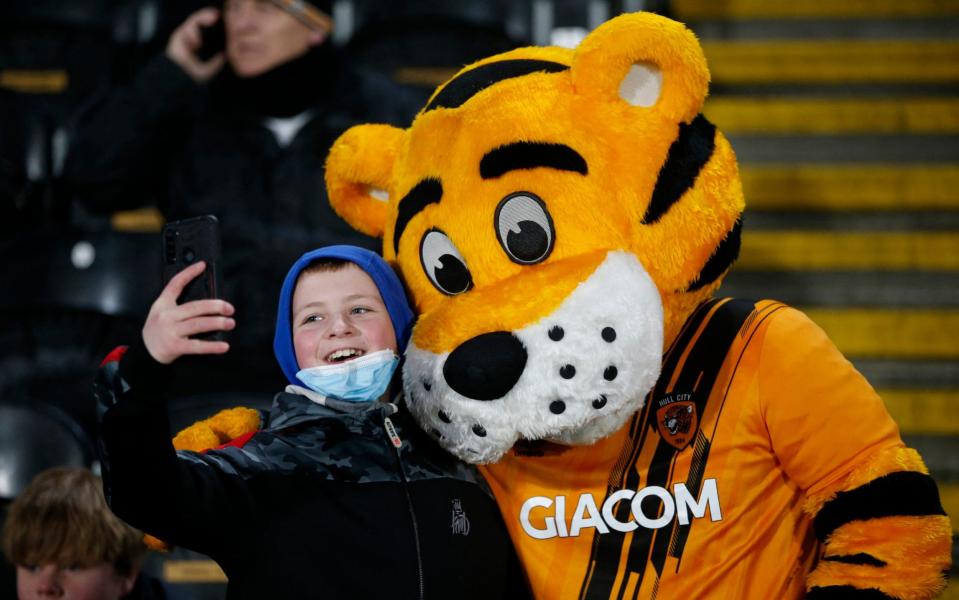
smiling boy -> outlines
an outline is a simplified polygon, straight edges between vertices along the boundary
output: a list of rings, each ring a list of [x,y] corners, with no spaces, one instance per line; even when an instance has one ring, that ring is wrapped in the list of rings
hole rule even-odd
[[[293,296],[292,326],[297,363],[303,368],[349,361],[375,350],[397,352],[396,337],[384,303],[372,279],[352,263],[327,263],[309,267],[301,274]],[[351,294],[342,295],[343,289],[354,290]]]
[[[142,342],[100,368],[96,393],[102,408],[104,481],[111,507],[125,520],[162,539],[206,554],[218,562],[229,578],[228,598],[527,598],[528,591],[494,501],[474,470],[445,453],[412,423],[399,396],[390,399],[389,385],[409,336],[412,316],[399,280],[387,264],[372,252],[350,246],[334,246],[307,253],[291,268],[281,289],[274,346],[275,355],[290,384],[276,396],[266,426],[246,441],[206,453],[174,452],[161,390],[169,364],[185,354],[214,354],[228,351],[229,343],[189,338],[197,333],[235,328],[232,305],[219,299],[175,304],[181,289],[204,269],[195,264],[174,277],[155,302],[145,324]]]

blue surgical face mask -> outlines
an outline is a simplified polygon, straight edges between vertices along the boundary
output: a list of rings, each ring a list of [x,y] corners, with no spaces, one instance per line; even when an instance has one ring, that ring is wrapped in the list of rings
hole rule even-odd
[[[310,389],[326,397],[355,402],[378,400],[387,390],[399,360],[392,350],[387,349],[368,354],[343,363],[316,366],[300,370],[296,375],[299,380]]]

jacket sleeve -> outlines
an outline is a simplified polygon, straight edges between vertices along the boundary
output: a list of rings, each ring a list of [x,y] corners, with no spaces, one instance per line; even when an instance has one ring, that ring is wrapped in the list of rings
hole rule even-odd
[[[821,547],[819,562],[807,579],[808,599],[844,598],[932,598],[944,588],[943,574],[951,563],[951,525],[943,510],[935,484],[917,452],[905,446],[880,397],[817,327],[801,312],[788,308],[770,324],[763,341],[759,384],[765,420],[776,455],[791,479],[806,492],[805,509],[811,516]]]
[[[200,552],[219,560],[229,556],[230,549],[240,547],[255,513],[254,503],[246,482],[237,469],[223,468],[229,459],[187,452],[177,453],[172,445],[162,383],[169,376],[168,368],[154,361],[141,343],[125,350],[114,351],[100,367],[94,386],[100,430],[99,446],[105,496],[114,512],[132,525],[165,541]]]
[[[62,178],[67,189],[80,204],[96,212],[107,212],[164,202],[171,161],[185,148],[188,133],[202,102],[203,88],[164,55],[160,54],[145,65],[128,85],[118,87],[98,96],[82,110],[71,130],[70,146],[64,165]]]

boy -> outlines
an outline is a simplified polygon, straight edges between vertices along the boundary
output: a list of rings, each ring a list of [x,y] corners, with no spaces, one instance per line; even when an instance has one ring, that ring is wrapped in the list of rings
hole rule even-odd
[[[17,597],[21,600],[50,597],[78,600],[109,600],[163,597],[162,589],[137,582],[140,565],[146,550],[140,533],[118,519],[105,504],[99,479],[85,468],[51,468],[37,475],[12,504],[3,531],[2,542],[3,552],[17,567]]]
[[[233,307],[222,299],[175,304],[184,286],[203,271],[203,265],[192,265],[172,279],[152,307],[144,328],[142,344],[130,348],[119,361],[106,362],[98,377],[97,394],[105,413],[102,419],[105,483],[111,506],[122,518],[169,542],[199,551],[216,560],[229,577],[228,598],[375,598],[508,598],[528,595],[498,509],[476,472],[443,452],[413,424],[397,396],[390,403],[389,384],[409,336],[412,316],[400,283],[390,267],[374,253],[356,247],[334,246],[306,253],[291,267],[280,293],[274,351],[290,385],[276,397],[266,426],[245,442],[203,454],[173,451],[161,396],[165,369],[182,355],[226,353],[227,342],[190,339],[193,334],[234,328]]]

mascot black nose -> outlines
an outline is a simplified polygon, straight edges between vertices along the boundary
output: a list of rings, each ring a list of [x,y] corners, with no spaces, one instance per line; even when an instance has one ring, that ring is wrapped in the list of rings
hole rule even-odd
[[[452,352],[447,359],[443,368],[444,378],[453,390],[467,398],[486,401],[501,398],[510,391],[522,374],[527,360],[527,353],[521,342],[509,332],[492,332],[475,337],[463,343]]]

